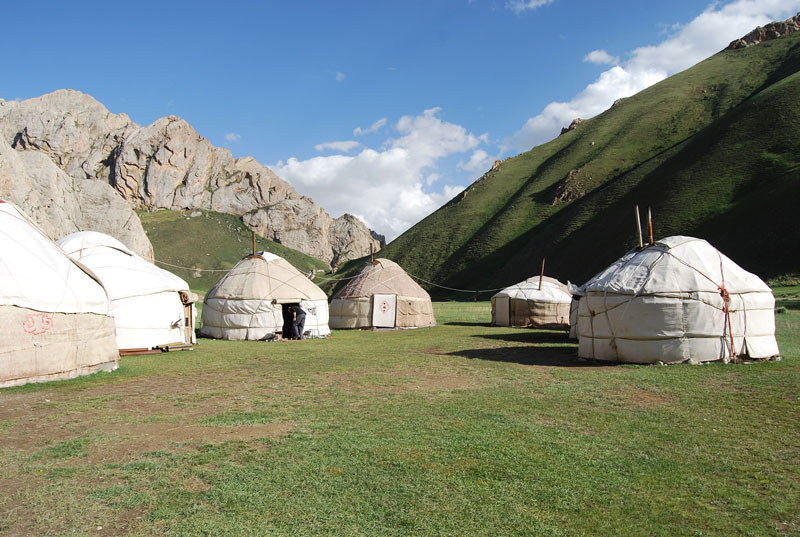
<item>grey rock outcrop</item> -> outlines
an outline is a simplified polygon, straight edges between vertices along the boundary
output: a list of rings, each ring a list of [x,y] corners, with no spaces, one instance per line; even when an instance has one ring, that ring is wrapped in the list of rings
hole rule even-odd
[[[735,40],[730,43],[726,50],[745,48],[751,46],[756,45],[764,41],[775,39],[794,32],[800,30],[800,12],[798,14],[784,21],[776,22],[772,22],[762,27],[757,27],[753,30],[743,37]]]
[[[292,186],[251,157],[235,159],[227,149],[215,147],[198,133],[183,119],[173,116],[163,117],[146,127],[139,127],[124,114],[114,115],[89,95],[70,90],[61,90],[35,99],[19,102],[7,102],[0,106],[0,132],[5,140],[19,151],[39,151],[75,179],[93,179],[108,183],[136,209],[209,210],[241,216],[245,224],[259,234],[330,263],[360,257],[369,253],[371,245],[378,250],[381,245],[364,223],[348,214],[334,219],[310,198],[299,195]]]
[[[139,219],[128,203],[107,184],[87,179],[75,179],[56,166],[45,153],[34,151],[17,152],[4,142],[0,140],[0,198],[13,202],[24,210],[51,238],[56,239],[77,231],[86,230],[100,231],[115,237],[135,252],[149,261],[153,261],[153,250]]]

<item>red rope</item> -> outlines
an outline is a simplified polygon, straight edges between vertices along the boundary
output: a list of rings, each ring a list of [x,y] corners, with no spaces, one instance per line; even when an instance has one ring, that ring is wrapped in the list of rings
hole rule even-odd
[[[720,293],[723,300],[723,311],[725,315],[725,322],[727,325],[730,342],[730,354],[732,359],[735,359],[737,355],[735,348],[734,335],[733,335],[731,318],[730,313],[730,295],[727,289],[725,288],[723,282],[723,285],[719,287]]]

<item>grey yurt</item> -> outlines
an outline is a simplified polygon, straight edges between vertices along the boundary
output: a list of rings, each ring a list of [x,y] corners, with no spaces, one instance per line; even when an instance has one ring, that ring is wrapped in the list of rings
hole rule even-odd
[[[335,329],[374,328],[411,328],[433,326],[435,321],[430,295],[421,287],[396,263],[388,259],[380,258],[369,264],[354,278],[335,294],[330,304],[330,326]]]
[[[536,276],[501,290],[491,298],[492,312],[492,324],[496,326],[509,326],[543,328],[562,328],[566,329],[569,325],[569,315],[572,296],[566,285],[553,278]]]

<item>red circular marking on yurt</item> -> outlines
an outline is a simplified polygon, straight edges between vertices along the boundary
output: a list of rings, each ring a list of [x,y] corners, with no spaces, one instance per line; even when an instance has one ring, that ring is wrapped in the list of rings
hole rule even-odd
[[[40,335],[50,330],[53,326],[53,320],[51,315],[47,313],[36,313],[34,314],[29,314],[25,319],[23,323],[23,329],[24,331],[33,335]]]
[[[385,312],[389,311],[390,307],[388,301],[384,300],[381,304],[380,307],[381,311],[385,313]]]

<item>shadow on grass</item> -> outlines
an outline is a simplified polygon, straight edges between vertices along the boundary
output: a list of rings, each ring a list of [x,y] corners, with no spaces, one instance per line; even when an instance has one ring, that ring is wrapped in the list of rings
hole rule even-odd
[[[575,347],[554,346],[520,347],[497,348],[487,349],[472,349],[453,352],[447,355],[475,359],[535,366],[583,368],[610,367],[608,363],[591,362],[578,358]]]
[[[482,322],[484,321],[479,322],[477,321],[473,322],[457,321],[448,321],[439,324],[445,325],[458,326],[482,326],[487,327],[494,326],[489,322]]]

